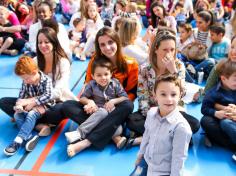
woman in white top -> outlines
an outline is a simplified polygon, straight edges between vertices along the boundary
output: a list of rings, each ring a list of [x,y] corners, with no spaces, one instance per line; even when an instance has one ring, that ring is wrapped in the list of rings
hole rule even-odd
[[[48,19],[53,18],[53,8],[49,2],[45,1],[39,4],[36,10],[37,10],[37,12],[38,22],[30,26],[29,31],[29,42],[27,47],[33,52],[36,52],[36,37],[39,30],[40,29],[42,28],[42,21]],[[65,51],[68,57],[70,58],[72,55],[71,51],[69,47],[69,40],[66,29],[65,28],[62,24],[58,23],[59,29],[59,31],[57,35],[59,41],[62,47]]]
[[[147,43],[143,41],[141,37],[139,37],[139,36],[141,29],[138,23],[137,18],[133,18],[131,17],[129,18],[122,18],[121,24],[119,30],[119,35],[121,40],[122,48],[123,53],[128,56],[131,57],[135,58],[139,64],[140,65],[148,61],[148,48]]]

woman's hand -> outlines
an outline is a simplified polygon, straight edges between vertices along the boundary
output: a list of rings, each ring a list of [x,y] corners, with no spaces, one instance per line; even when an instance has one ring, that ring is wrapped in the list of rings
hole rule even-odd
[[[175,63],[175,58],[170,54],[166,54],[166,56],[162,59],[162,63],[163,62],[167,69],[171,74],[176,73],[177,73],[177,69]]]
[[[232,120],[236,121],[236,105],[232,104],[230,104],[226,107],[225,108],[224,110],[227,117],[228,118]]]

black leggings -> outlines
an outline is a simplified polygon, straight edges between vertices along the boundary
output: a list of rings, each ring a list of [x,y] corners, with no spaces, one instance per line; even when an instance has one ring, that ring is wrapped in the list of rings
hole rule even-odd
[[[141,114],[142,113],[138,111],[129,115],[127,122],[127,127],[131,130],[138,134],[138,135],[142,135],[143,134],[145,129],[144,130],[144,125],[146,118],[146,117]],[[193,133],[193,134],[197,132],[199,130],[200,126],[199,120],[194,117],[182,111],[179,112],[183,115],[183,116],[188,122],[190,126]]]
[[[62,103],[57,103],[56,105],[47,110],[45,114],[41,117],[43,118],[38,119],[37,123],[45,123],[57,125],[64,119],[65,119],[65,117],[61,110],[62,106]],[[11,117],[13,117],[15,112],[13,108],[15,106],[17,99],[18,98],[12,97],[4,97],[0,99],[0,109],[10,116]]]
[[[107,117],[103,120],[88,134],[87,138],[93,145],[95,147],[98,149],[103,149],[109,142],[119,125],[123,124],[126,120],[127,117],[132,113],[133,109],[133,104],[130,100],[126,100],[116,105],[115,109],[110,113],[109,113]],[[70,100],[63,103],[63,107],[62,108],[64,115],[79,124],[83,123],[88,117],[88,116],[82,109],[81,111],[82,104],[77,101]]]

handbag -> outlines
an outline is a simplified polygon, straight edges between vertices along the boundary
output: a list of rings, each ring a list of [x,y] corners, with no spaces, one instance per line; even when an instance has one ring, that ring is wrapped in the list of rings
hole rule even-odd
[[[208,56],[207,50],[207,46],[203,44],[198,41],[194,41],[192,42],[187,45],[182,49],[181,54],[185,56],[188,60],[195,61],[201,61],[207,58]]]

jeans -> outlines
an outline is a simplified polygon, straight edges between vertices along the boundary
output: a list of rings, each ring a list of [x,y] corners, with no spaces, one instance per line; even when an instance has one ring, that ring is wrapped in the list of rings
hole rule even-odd
[[[26,141],[27,140],[28,140],[31,135],[33,129],[34,129],[36,122],[36,120],[40,118],[41,116],[41,114],[39,112],[32,110],[28,112],[16,113],[14,115],[14,119],[15,117],[16,123],[17,125],[20,130],[17,136],[21,138]]]
[[[207,58],[209,59],[206,59],[198,64],[199,65],[194,66],[194,67],[196,71],[197,72],[201,71],[202,68],[205,74],[204,78],[205,77],[206,79],[209,75],[216,62],[216,60],[212,58]]]
[[[236,150],[236,146],[231,140],[228,136],[222,129],[220,126],[220,120],[214,117],[208,116],[203,116],[201,119],[201,125],[203,129],[206,133],[207,136],[211,141],[216,143],[224,147],[226,147],[234,151]]]
[[[228,119],[224,119],[220,121],[220,126],[223,131],[228,135],[233,143],[236,144],[236,122],[232,120]]]
[[[140,161],[140,163],[135,167],[134,171],[129,175],[132,176],[147,176],[147,172],[148,166],[144,158]]]

